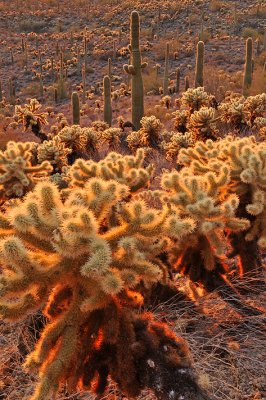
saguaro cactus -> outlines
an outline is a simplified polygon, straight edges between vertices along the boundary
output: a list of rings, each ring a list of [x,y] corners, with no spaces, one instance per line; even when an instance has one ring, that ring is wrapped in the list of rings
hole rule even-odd
[[[108,58],[108,75],[111,81],[112,77],[112,62],[111,58]]]
[[[131,55],[131,65],[124,65],[124,69],[126,73],[130,74],[132,77],[131,87],[132,86],[131,92],[132,100],[132,121],[135,130],[140,130],[140,121],[144,114],[144,92],[142,74],[142,69],[146,67],[148,63],[142,63],[140,47],[140,21],[139,14],[136,10],[131,13],[131,23],[130,27],[131,37],[129,48]]]
[[[186,92],[189,88],[189,77],[187,76],[185,76],[185,90]]]
[[[249,37],[246,41],[246,55],[245,66],[243,84],[243,93],[246,97],[247,96],[247,92],[252,82],[252,67],[253,47],[253,41],[251,37]]]
[[[72,109],[73,121],[73,125],[79,125],[80,123],[80,110],[79,97],[77,92],[73,92],[72,95],[71,102],[72,100]]]
[[[103,80],[104,98],[104,120],[110,127],[112,123],[112,115],[111,96],[111,85],[110,78],[109,76],[105,76]]]
[[[195,72],[195,87],[199,87],[197,86],[203,87],[203,78],[204,60],[204,42],[200,41],[199,41],[197,45],[196,67]]]
[[[178,67],[176,71],[176,85],[175,89],[176,93],[179,93],[180,89],[180,68]]]
[[[169,71],[169,43],[166,44],[165,62],[164,76],[163,87],[163,94],[164,96],[168,95]]]
[[[82,70],[82,84],[83,88],[82,97],[82,103],[85,104],[86,102],[86,67],[84,63]]]

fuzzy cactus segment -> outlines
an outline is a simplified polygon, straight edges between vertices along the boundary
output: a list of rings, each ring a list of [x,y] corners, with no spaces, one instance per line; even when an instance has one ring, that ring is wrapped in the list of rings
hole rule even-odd
[[[194,227],[189,220],[182,221],[165,206],[159,210],[150,208],[141,200],[129,200],[129,187],[114,180],[104,180],[97,177],[89,179],[83,188],[76,188],[66,195],[62,195],[56,185],[50,182],[39,183],[25,198],[19,205],[8,210],[6,215],[1,215],[0,253],[2,262],[2,268],[0,278],[0,315],[4,321],[16,321],[24,318],[32,312],[42,308],[49,321],[42,333],[34,351],[28,356],[25,365],[30,370],[39,371],[40,379],[31,400],[40,400],[49,398],[71,376],[77,382],[84,377],[87,361],[83,356],[84,352],[89,356],[94,347],[81,346],[80,340],[90,329],[89,321],[94,312],[104,312],[110,304],[128,305],[142,302],[142,294],[137,290],[140,280],[147,288],[160,280],[167,278],[167,271],[157,256],[168,247],[167,236],[181,237]],[[84,363],[73,373],[73,366],[77,365],[80,358]],[[98,336],[101,337],[106,326],[103,322]],[[117,343],[117,336],[115,332],[111,342]],[[106,335],[113,335],[107,330]]]
[[[190,235],[190,239],[186,238],[178,244],[181,255],[185,253],[185,248],[193,247],[196,248],[203,239],[205,244],[202,253],[205,269],[212,271],[215,267],[215,258],[224,255],[226,243],[225,233],[227,230],[234,231],[246,230],[249,226],[248,220],[236,218],[235,213],[240,201],[236,194],[225,195],[225,191],[230,179],[229,169],[224,166],[219,173],[210,172],[195,177],[188,169],[184,169],[179,172],[167,173],[162,176],[162,187],[165,191],[162,195],[164,201],[168,202],[179,215],[183,218],[189,218],[194,228]]]
[[[265,142],[257,142],[254,136],[242,138],[234,138],[232,135],[216,142],[207,139],[206,143],[198,142],[193,149],[183,149],[180,151],[178,161],[182,164],[190,169],[193,174],[200,175],[209,171],[217,173],[222,168],[228,168],[230,172],[230,177],[227,188],[227,192],[236,194],[240,199],[240,205],[244,205],[246,212],[245,218],[249,219],[251,223],[250,229],[247,233],[246,238],[248,241],[257,239],[259,246],[265,248],[266,228],[265,218],[266,202],[266,146]]]
[[[33,156],[32,152],[34,148],[34,142],[16,142],[10,141],[7,145],[7,149],[4,151],[0,151],[0,186],[1,196],[5,198],[14,197],[20,197],[33,188],[36,183],[42,178],[46,177],[54,170],[48,160],[40,162],[42,163],[36,165],[32,165],[32,160]]]
[[[110,152],[107,157],[97,163],[91,160],[85,161],[81,159],[78,159],[69,170],[69,177],[70,187],[83,187],[88,180],[92,177],[98,177],[105,180],[111,180],[113,179],[122,184],[126,184],[130,189],[131,192],[135,192],[142,188],[147,187],[152,176],[153,166],[149,165],[145,169],[143,165],[145,157],[145,153],[143,149],[138,149],[135,156],[124,156],[115,152]]]

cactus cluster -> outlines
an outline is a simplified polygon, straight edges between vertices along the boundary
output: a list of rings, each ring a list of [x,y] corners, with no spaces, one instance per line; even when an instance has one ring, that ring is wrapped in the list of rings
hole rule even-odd
[[[85,388],[89,387],[94,376],[98,374],[97,392],[102,394],[107,384],[107,376],[111,374],[126,394],[137,395],[144,386],[153,386],[148,379],[143,381],[136,370],[136,363],[145,357],[146,363],[149,346],[159,353],[161,345],[170,340],[171,362],[167,353],[158,362],[158,368],[163,368],[169,362],[175,369],[188,368],[191,362],[185,342],[173,335],[168,336],[163,326],[157,328],[149,318],[146,323],[137,322],[134,334],[134,307],[142,303],[142,295],[138,288],[140,280],[148,287],[167,276],[165,269],[157,256],[168,246],[167,235],[179,238],[194,227],[189,219],[182,220],[165,206],[160,210],[148,208],[142,200],[120,201],[128,197],[129,187],[116,181],[90,178],[83,188],[73,189],[64,201],[54,183],[40,182],[18,207],[13,207],[8,214],[1,216],[1,232],[0,249],[2,261],[0,315],[6,321],[16,321],[42,307],[48,320],[34,351],[26,358],[25,366],[28,370],[39,371],[40,380],[30,400],[41,400],[55,394],[65,381],[73,391],[80,381]],[[137,331],[146,332],[148,325],[151,330],[150,345],[139,343],[135,350],[126,348],[125,341],[137,342]],[[119,373],[123,365],[123,360],[132,371],[128,377]],[[7,300],[11,297],[16,297],[11,303]],[[12,264],[12,275],[8,268]]]

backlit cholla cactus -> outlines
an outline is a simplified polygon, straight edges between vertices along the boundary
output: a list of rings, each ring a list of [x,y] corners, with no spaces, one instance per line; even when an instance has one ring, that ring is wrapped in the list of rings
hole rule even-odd
[[[220,104],[218,108],[221,121],[232,125],[234,128],[239,129],[245,125],[244,101],[244,100],[243,96],[239,98],[231,99],[231,101],[226,101]]]
[[[224,272],[222,264],[223,256],[226,249],[226,232],[229,231],[237,232],[242,230],[246,230],[249,226],[249,221],[245,219],[239,219],[235,215],[239,202],[238,195],[227,193],[226,189],[230,179],[230,170],[225,166],[218,172],[209,172],[197,176],[193,174],[189,168],[185,168],[178,172],[169,173],[163,174],[161,184],[165,192],[160,195],[164,202],[167,202],[181,218],[190,218],[194,228],[190,235],[179,241],[173,249],[172,253],[176,257],[171,261],[175,261],[176,267],[189,274],[191,278],[196,281],[203,281],[208,287],[212,271]]]
[[[46,118],[49,113],[43,112],[38,112],[42,105],[35,99],[30,99],[30,103],[23,106],[17,105],[15,107],[15,113],[14,117],[16,118],[17,122],[23,124],[25,132],[30,126],[33,133],[37,136],[42,140],[46,140],[46,135],[41,132],[42,125],[49,123]]]
[[[174,117],[174,127],[178,132],[185,133],[187,130],[187,125],[189,121],[190,117],[190,114],[188,110],[178,110],[172,113],[172,114]]]
[[[117,148],[119,146],[120,142],[121,133],[121,129],[117,128],[109,128],[100,133],[100,139],[102,142],[103,143],[107,143],[110,148],[113,149]]]
[[[132,312],[142,303],[142,296],[138,289],[138,284],[141,280],[147,288],[166,277],[166,271],[158,256],[169,243],[164,237],[170,235],[178,239],[194,227],[189,220],[181,220],[165,206],[160,210],[148,208],[143,201],[122,202],[128,195],[130,188],[115,181],[106,181],[92,177],[82,189],[73,190],[64,202],[56,185],[49,182],[40,182],[18,207],[13,208],[0,218],[1,230],[0,249],[1,259],[0,292],[0,316],[5,321],[21,320],[34,311],[42,309],[48,321],[34,350],[26,359],[25,366],[28,370],[39,373],[39,381],[30,400],[45,400],[54,396],[66,382],[69,391],[75,391],[77,386],[90,389],[92,380],[99,378],[95,390],[99,395],[105,390],[109,373],[128,396],[136,396],[147,386],[158,391],[152,377],[157,369],[162,384],[160,392],[169,390],[169,377],[163,378],[163,371],[170,369],[178,378],[178,369],[183,368],[182,380],[171,384],[181,396],[180,390],[196,390],[189,375],[191,360],[185,341],[166,330],[165,325],[154,324],[151,317],[146,316],[146,322]],[[147,371],[148,360],[153,357],[155,370]],[[147,372],[139,375],[139,367]],[[130,373],[125,375],[125,366]],[[117,215],[113,217],[114,209]]]
[[[86,147],[87,141],[87,136],[85,132],[86,128],[82,128],[78,125],[73,125],[71,126],[67,126],[62,129],[58,134],[58,136],[63,143],[65,143],[66,146],[74,151],[84,151]]]
[[[147,116],[142,118],[140,122],[141,124],[141,129],[138,131],[133,131],[128,135],[127,140],[128,146],[133,149],[140,147],[157,147],[159,143],[160,139],[160,134],[163,126],[159,119],[154,116]]]
[[[196,111],[198,111],[201,107],[210,105],[209,104],[210,98],[208,94],[205,92],[203,87],[199,87],[194,89],[190,88],[187,91],[183,92],[181,99],[182,106],[187,107],[188,107],[191,114]]]
[[[174,133],[176,132],[172,132],[171,136],[169,141],[163,141],[161,145],[161,147],[165,153],[165,156],[167,160],[176,162],[178,154],[181,148],[187,148],[195,145],[195,135],[191,132],[182,133],[180,132]]]
[[[92,154],[96,152],[100,144],[100,133],[95,130],[96,129],[90,128],[83,128],[83,131],[86,136],[86,149],[89,154]]]
[[[237,139],[232,136],[228,136],[224,139],[216,142],[207,139],[206,143],[201,142],[197,142],[194,148],[190,149],[182,149],[179,154],[178,161],[182,164],[190,169],[192,173],[199,175],[204,174],[209,171],[216,173],[222,168],[227,167],[230,171],[230,178],[227,188],[227,192],[238,195],[240,201],[240,205],[236,215],[250,220],[251,228],[245,232],[245,236],[234,241],[235,252],[240,255],[241,261],[241,268],[244,273],[250,271],[258,269],[260,264],[258,251],[256,248],[256,241],[261,248],[266,248],[266,182],[265,178],[266,174],[266,142],[257,142],[253,136]],[[244,238],[248,241],[244,244]]]
[[[215,108],[201,107],[199,111],[195,111],[191,116],[189,121],[188,128],[195,136],[196,140],[216,139],[218,131],[216,123],[218,119],[215,114]]]
[[[153,167],[151,164],[146,168],[143,167],[145,155],[144,149],[138,149],[135,156],[124,156],[115,152],[111,152],[102,160],[98,162],[95,162],[91,160],[86,161],[81,159],[77,160],[70,169],[69,172],[70,187],[83,187],[88,180],[93,177],[98,177],[105,180],[113,179],[122,184],[126,184],[130,189],[131,192],[135,192],[140,189],[148,186],[153,172]]]
[[[32,153],[35,148],[35,144],[31,142],[26,142],[24,143],[9,141],[5,151],[0,151],[0,189],[1,197],[5,198],[14,197],[20,197],[33,188],[36,183],[41,179],[47,176],[52,172],[53,168],[49,162],[50,161],[44,161],[37,165],[32,165],[33,153]]]
[[[38,146],[37,154],[38,160],[40,163],[46,160],[48,160],[53,167],[55,172],[61,172],[63,167],[68,165],[68,155],[71,154],[72,150],[66,146],[65,142],[62,142],[58,136],[56,136],[51,140],[42,142],[42,144]]]
[[[259,129],[259,137],[262,141],[266,141],[266,118],[260,117],[259,117],[254,120],[254,126]]]
[[[91,127],[97,132],[102,132],[108,129],[109,127],[109,126],[106,122],[98,120],[99,121],[96,121],[92,122]]]
[[[250,96],[245,100],[244,105],[244,111],[246,119],[249,125],[249,126],[253,126],[255,119],[259,117],[263,117],[265,115],[266,111],[266,93],[262,93],[255,96]]]

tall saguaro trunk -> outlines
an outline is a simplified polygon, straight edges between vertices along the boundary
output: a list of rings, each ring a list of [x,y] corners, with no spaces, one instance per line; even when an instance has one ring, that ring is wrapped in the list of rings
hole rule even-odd
[[[199,87],[203,87],[203,83],[204,79],[203,77],[204,63],[204,43],[203,41],[199,41],[197,45],[196,65],[195,74],[195,88],[201,86]]]
[[[131,36],[129,48],[131,55],[131,65],[124,65],[124,71],[132,76],[131,82],[132,114],[132,122],[134,126],[134,129],[139,130],[141,125],[140,126],[140,121],[144,114],[144,92],[142,74],[142,69],[146,67],[148,63],[142,63],[140,47],[140,19],[138,11],[133,11],[131,15],[130,34]]]

